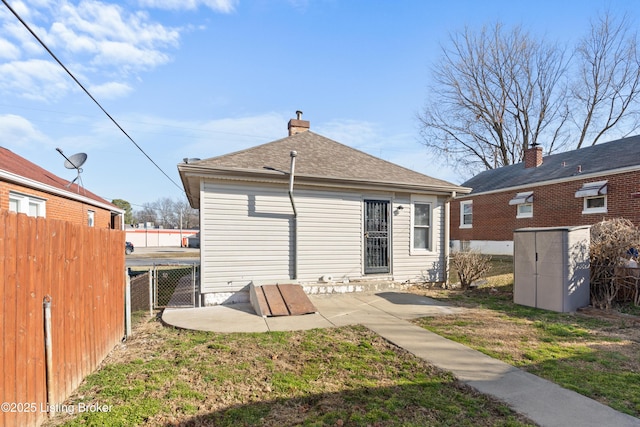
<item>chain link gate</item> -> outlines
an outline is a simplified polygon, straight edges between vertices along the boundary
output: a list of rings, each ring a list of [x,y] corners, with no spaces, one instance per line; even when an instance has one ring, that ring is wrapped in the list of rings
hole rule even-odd
[[[199,264],[188,264],[154,265],[153,270],[154,309],[166,308],[187,307],[196,307],[198,298]]]

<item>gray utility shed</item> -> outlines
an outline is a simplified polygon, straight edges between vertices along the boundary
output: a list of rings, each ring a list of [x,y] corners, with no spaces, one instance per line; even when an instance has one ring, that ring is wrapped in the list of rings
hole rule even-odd
[[[233,153],[178,165],[182,181],[192,207],[200,209],[201,235],[201,289],[206,305],[248,298],[249,284],[335,282],[351,286],[354,280],[374,280],[412,281],[426,279],[441,281],[445,279],[448,244],[448,208],[451,197],[471,190],[408,169],[370,155],[309,131],[309,121],[290,120],[288,137]],[[291,154],[293,150],[296,154],[294,163]],[[242,290],[247,296],[238,295]]]
[[[527,228],[515,230],[514,235],[514,302],[518,304],[561,312],[572,312],[590,304],[590,265],[589,260],[590,226],[571,227]]]

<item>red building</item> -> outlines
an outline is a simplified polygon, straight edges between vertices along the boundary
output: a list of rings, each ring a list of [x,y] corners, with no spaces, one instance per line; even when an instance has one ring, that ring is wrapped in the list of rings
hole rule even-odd
[[[607,219],[623,217],[640,226],[640,135],[543,157],[542,148],[538,146],[526,149],[524,162],[482,172],[461,185],[472,189],[471,193],[458,197],[451,204],[451,238],[453,249],[477,249],[488,254],[513,254],[513,231],[518,228],[589,225]]]
[[[118,229],[122,229],[124,211],[113,204],[80,186],[72,184],[5,148],[0,146],[0,211],[5,210],[24,213],[30,216],[51,218],[91,226]]]

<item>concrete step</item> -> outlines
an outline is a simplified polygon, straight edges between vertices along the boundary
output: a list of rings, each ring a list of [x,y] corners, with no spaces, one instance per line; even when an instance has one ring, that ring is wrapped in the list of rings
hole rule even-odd
[[[343,294],[357,292],[375,292],[389,290],[401,290],[406,289],[411,285],[400,282],[396,282],[389,280],[355,280],[344,283],[340,282],[319,283],[305,284],[302,285],[305,293],[309,295],[332,294]]]

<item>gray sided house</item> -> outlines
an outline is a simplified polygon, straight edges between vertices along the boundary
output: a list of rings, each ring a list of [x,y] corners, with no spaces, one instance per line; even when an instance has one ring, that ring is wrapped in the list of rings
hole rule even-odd
[[[247,300],[249,284],[298,283],[302,284],[329,283],[344,284],[344,289],[353,290],[354,281],[379,280],[402,282],[424,280],[445,281],[448,246],[449,201],[458,193],[470,190],[416,172],[369,155],[309,131],[309,123],[299,117],[290,121],[288,137],[231,154],[179,164],[178,169],[191,206],[200,210],[201,250],[201,289],[205,305]],[[320,288],[305,287],[307,292]]]

